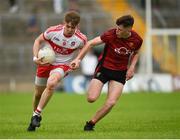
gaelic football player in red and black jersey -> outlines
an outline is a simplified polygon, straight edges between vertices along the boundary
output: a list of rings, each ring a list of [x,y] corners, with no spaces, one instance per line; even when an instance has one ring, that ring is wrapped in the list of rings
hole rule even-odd
[[[126,81],[132,78],[134,74],[136,63],[137,63],[139,54],[138,53],[143,41],[141,37],[132,29],[134,22],[134,18],[130,15],[126,15],[121,17],[116,20],[116,28],[111,29],[107,31],[103,34],[89,41],[81,51],[77,57],[71,63],[72,70],[79,67],[81,61],[85,55],[92,47],[103,43],[105,44],[104,49],[102,53],[99,58],[99,62],[97,66],[95,71],[94,76],[90,83],[87,96],[87,100],[91,103],[97,100],[105,83],[108,82],[108,91],[107,98],[104,104],[96,113],[91,119],[91,120],[85,123],[84,130],[89,131],[93,130],[96,123],[109,113],[112,108],[117,102],[121,94]]]

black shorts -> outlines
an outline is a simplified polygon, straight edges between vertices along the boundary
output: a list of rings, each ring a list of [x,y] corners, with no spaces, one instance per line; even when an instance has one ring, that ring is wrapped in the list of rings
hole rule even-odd
[[[101,67],[97,69],[96,70],[94,74],[94,77],[92,77],[101,81],[101,82],[105,84],[106,82],[112,80],[122,83],[124,85],[126,81],[126,74],[127,70],[118,71],[109,69],[102,67]]]

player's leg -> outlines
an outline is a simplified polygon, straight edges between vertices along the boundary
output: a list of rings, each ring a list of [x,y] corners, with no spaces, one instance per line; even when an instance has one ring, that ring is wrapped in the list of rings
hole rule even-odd
[[[107,114],[109,113],[112,108],[117,102],[122,92],[123,88],[123,84],[116,81],[110,81],[108,87],[108,93],[107,98],[104,105],[103,104],[102,108],[100,108],[92,119],[93,122],[96,123]]]
[[[36,110],[40,100],[42,94],[46,87],[47,82],[47,78],[43,78],[36,76],[35,81],[35,91],[33,97],[33,117],[32,115],[31,120],[27,130],[30,131],[35,131],[36,127],[33,125],[32,121],[34,120],[38,120],[40,122],[42,118],[40,117],[42,116],[36,116],[35,110]]]
[[[53,68],[53,69],[50,73],[50,75],[47,81],[47,84],[45,89],[41,96],[37,109],[35,111],[35,116],[41,116],[41,113],[42,111],[45,107],[51,98],[56,87],[58,83],[66,74],[67,70],[70,67],[62,66],[62,69],[61,67],[57,67]],[[40,125],[40,121],[39,119],[35,120],[37,119],[32,120],[34,121],[33,125],[37,127],[41,126]]]
[[[35,92],[33,98],[33,110],[35,111],[38,105],[42,94],[46,87],[47,86],[43,86],[35,85]]]
[[[53,69],[50,73],[50,76],[49,77],[47,81],[46,79],[46,87],[42,94],[38,105],[33,114],[33,117],[31,119],[31,126],[35,127],[35,128],[40,126],[40,122],[42,118],[41,117],[41,112],[42,110],[46,105],[50,99],[52,95],[54,90],[61,78],[63,78],[65,74],[64,69],[58,68]],[[30,129],[29,131],[31,131]]]
[[[60,67],[53,69],[50,73],[50,75],[47,81],[47,84],[45,89],[42,95],[41,94],[41,98],[37,108],[37,109],[41,114],[42,109],[44,109],[44,108],[47,104],[51,97],[58,83],[66,74],[69,68],[68,66],[60,66]]]
[[[108,87],[108,93],[107,98],[104,105],[100,108],[92,118],[90,122],[89,120],[89,126],[93,127],[91,128],[93,129],[85,129],[83,130],[90,131],[88,130],[93,130],[94,125],[106,115],[109,113],[112,108],[117,102],[122,92],[123,88],[123,84],[115,81],[110,81]]]
[[[50,76],[47,81],[47,85],[41,96],[39,103],[36,109],[33,114],[33,117],[31,118],[31,122],[30,124],[32,129],[33,127],[35,131],[35,128],[40,126],[41,118],[42,120],[41,114],[42,110],[46,105],[50,99],[56,86],[58,83],[61,77],[61,75],[57,72],[53,72]],[[29,127],[28,129],[29,131],[33,131],[34,130],[29,130]]]
[[[60,74],[61,73],[55,72],[53,72],[48,79],[46,88],[45,89],[42,95],[41,94],[41,98],[37,108],[41,109],[38,111],[42,111],[47,104],[51,97],[53,93],[55,88],[62,77]]]
[[[88,91],[87,97],[87,101],[91,103],[97,100],[100,95],[101,91],[103,87],[104,83],[102,82],[98,79],[92,79],[89,86]],[[90,121],[87,121],[84,127],[84,130],[87,131],[93,130],[94,124],[95,126],[94,121],[93,123],[91,119]]]
[[[94,76],[94,77],[90,82],[88,90],[87,98],[88,102],[92,103],[93,102],[97,100],[100,95],[102,89],[104,84],[108,81],[108,78],[107,78],[103,68],[102,67],[98,67],[98,65],[95,71]]]
[[[100,95],[101,91],[103,87],[104,83],[103,84],[100,80],[96,79],[92,79],[89,85],[87,96],[87,101],[91,103],[97,100]]]

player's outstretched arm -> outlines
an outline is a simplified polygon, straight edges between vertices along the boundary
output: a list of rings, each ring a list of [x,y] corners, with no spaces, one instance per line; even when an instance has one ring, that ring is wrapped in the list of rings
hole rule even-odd
[[[70,67],[73,69],[75,69],[79,68],[80,64],[81,61],[90,49],[95,46],[103,43],[103,42],[100,37],[100,36],[97,37],[87,42],[86,44],[81,50],[77,57],[70,63]]]

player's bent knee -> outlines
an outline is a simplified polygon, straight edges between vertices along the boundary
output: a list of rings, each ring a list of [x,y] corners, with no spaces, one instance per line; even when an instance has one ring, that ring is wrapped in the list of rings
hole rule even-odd
[[[92,103],[96,101],[96,97],[88,97],[87,100],[89,103]]]
[[[52,81],[48,81],[47,86],[48,89],[50,90],[54,90],[57,84],[57,81],[55,80],[50,80]]]

